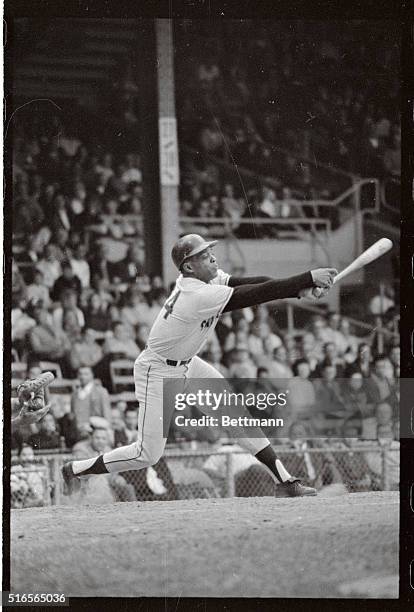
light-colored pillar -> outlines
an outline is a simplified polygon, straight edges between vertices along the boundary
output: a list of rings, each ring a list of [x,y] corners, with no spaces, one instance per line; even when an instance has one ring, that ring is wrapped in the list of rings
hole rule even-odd
[[[156,19],[156,28],[157,70],[158,96],[159,146],[160,190],[162,265],[163,280],[168,283],[176,279],[177,272],[171,260],[171,248],[179,236],[179,205],[178,196],[179,172],[177,127],[176,123],[173,50],[173,24],[171,19]]]

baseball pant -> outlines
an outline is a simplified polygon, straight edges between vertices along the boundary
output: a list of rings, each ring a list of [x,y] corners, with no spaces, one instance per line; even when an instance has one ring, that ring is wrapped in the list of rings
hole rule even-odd
[[[168,365],[150,350],[146,348],[136,360],[134,367],[135,394],[139,403],[138,430],[138,440],[130,445],[118,448],[104,454],[103,458],[106,469],[110,472],[120,472],[128,470],[138,470],[156,464],[163,454],[166,442],[163,430],[163,380],[167,378],[183,378],[183,391],[189,379],[196,378],[225,378],[214,367],[198,357],[194,357],[189,364],[174,367]],[[246,438],[241,427],[237,439],[239,444],[249,452],[255,455],[270,444],[260,429],[255,432],[255,437]],[[203,411],[201,405],[199,409]]]

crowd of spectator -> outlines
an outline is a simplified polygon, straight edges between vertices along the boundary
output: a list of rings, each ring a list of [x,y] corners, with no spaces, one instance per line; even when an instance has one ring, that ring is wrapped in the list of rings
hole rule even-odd
[[[177,27],[177,41],[178,91],[177,99],[182,137],[187,144],[205,154],[214,156],[273,180],[271,197],[260,188],[252,188],[249,198],[256,209],[277,217],[296,216],[298,204],[289,200],[330,199],[342,190],[339,174],[321,174],[320,163],[357,175],[382,178],[401,176],[401,134],[399,114],[399,33],[385,22],[297,22],[239,20],[218,24],[216,30],[207,30],[202,22],[185,22]],[[202,154],[195,165],[190,159],[186,168],[188,184],[202,193],[192,201],[192,211],[201,216],[212,195],[222,199],[225,189],[220,167]],[[262,202],[267,199],[274,201],[270,207]],[[235,173],[233,184],[240,186]],[[189,66],[188,47],[192,52]]]

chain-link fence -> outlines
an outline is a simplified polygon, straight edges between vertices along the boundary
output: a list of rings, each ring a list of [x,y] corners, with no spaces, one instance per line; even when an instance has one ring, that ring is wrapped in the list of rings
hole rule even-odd
[[[13,465],[11,470],[10,487],[10,500],[11,508],[23,508],[48,505],[52,504],[52,484],[48,467],[41,462],[40,464],[34,463],[29,466]]]
[[[11,508],[56,504],[106,503],[113,501],[144,501],[225,497],[278,496],[277,487],[267,469],[251,455],[230,445],[214,451],[202,450],[167,449],[164,457],[154,466],[141,470],[83,478],[80,491],[74,496],[69,498],[63,495],[63,485],[60,472],[61,466],[73,457],[68,453],[39,453],[36,457],[36,464],[30,467],[12,466],[11,483]],[[278,448],[277,453],[288,471],[307,485],[315,487],[320,491],[326,490],[333,485],[341,485],[343,491],[354,492],[388,490],[397,490],[399,485],[399,445],[395,441],[382,446],[378,443],[362,444],[356,448],[342,441],[334,445],[318,448],[310,448],[306,445],[296,448]]]

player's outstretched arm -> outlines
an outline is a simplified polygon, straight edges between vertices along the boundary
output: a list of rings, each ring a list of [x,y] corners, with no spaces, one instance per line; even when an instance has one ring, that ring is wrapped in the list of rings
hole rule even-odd
[[[223,312],[226,312],[256,305],[279,299],[298,297],[303,290],[309,289],[315,287],[329,288],[332,284],[334,278],[337,272],[334,268],[321,268],[307,272],[303,274],[279,280],[269,280],[256,284],[251,284],[235,286],[232,295]]]
[[[233,288],[240,286],[247,285],[254,285],[263,283],[268,281],[275,280],[270,277],[265,276],[249,277],[238,277],[230,276],[228,283],[228,287],[229,286]]]

